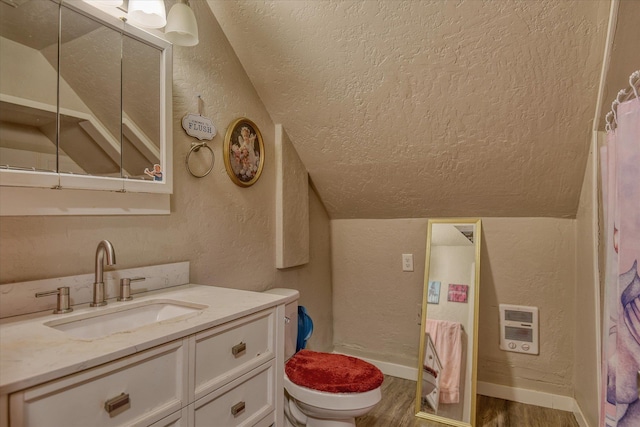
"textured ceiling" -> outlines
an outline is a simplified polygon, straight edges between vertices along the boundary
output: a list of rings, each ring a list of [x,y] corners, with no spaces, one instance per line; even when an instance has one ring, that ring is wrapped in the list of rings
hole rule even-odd
[[[319,194],[332,218],[387,218],[457,216],[530,216],[575,217],[589,147],[608,17],[609,1],[565,0],[516,1],[500,0],[478,1],[427,0],[419,1],[207,1],[274,121],[283,124],[302,159]]]

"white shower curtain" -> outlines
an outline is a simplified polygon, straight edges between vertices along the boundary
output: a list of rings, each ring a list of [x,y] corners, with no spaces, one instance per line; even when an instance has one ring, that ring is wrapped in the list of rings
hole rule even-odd
[[[605,256],[605,276],[603,332],[602,400],[600,426],[605,427],[640,427],[640,402],[636,377],[640,374],[640,281],[638,264],[640,259],[640,102],[636,91],[634,98],[617,106],[617,127],[607,132],[607,143],[601,150],[603,205],[605,225],[604,238]]]

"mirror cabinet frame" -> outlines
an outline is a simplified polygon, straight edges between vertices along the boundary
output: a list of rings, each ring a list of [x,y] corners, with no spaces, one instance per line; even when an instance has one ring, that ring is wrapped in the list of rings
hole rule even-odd
[[[49,215],[97,215],[166,214],[170,213],[170,195],[173,191],[173,162],[172,91],[173,59],[172,44],[156,35],[128,24],[116,13],[110,14],[81,0],[49,0],[63,8],[67,8],[120,33],[122,37],[127,36],[156,49],[160,52],[160,114],[159,121],[160,163],[163,169],[162,181],[95,176],[52,172],[39,172],[23,170],[0,169],[0,216]],[[60,72],[58,68],[56,77],[60,80]]]
[[[475,426],[476,408],[476,402],[478,335],[480,270],[481,236],[481,220],[477,218],[448,218],[446,219],[428,219],[428,226],[425,259],[425,268],[420,329],[420,343],[417,369],[418,373],[415,404],[415,416],[445,424],[462,427]],[[423,377],[423,363],[425,356],[426,335],[425,330],[426,320],[428,316],[428,291],[429,285],[430,263],[432,248],[433,224],[447,224],[474,225],[475,267],[474,283],[469,285],[474,286],[473,301],[468,301],[473,307],[473,331],[468,331],[473,337],[473,345],[471,349],[467,349],[467,354],[472,357],[471,378],[471,397],[470,418],[469,422],[448,418],[422,411],[422,398],[421,394]]]

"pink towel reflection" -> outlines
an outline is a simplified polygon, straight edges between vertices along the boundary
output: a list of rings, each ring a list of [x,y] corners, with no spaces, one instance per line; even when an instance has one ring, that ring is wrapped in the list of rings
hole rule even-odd
[[[426,319],[426,331],[431,337],[442,366],[439,383],[440,391],[440,397],[439,401],[442,403],[459,403],[459,392],[462,352],[462,328],[461,323],[441,320]]]

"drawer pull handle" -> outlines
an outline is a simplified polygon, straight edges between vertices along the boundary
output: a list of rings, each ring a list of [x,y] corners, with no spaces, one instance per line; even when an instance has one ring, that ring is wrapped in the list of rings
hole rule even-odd
[[[234,417],[238,416],[237,415],[245,410],[245,403],[246,402],[242,401],[236,404],[231,407],[231,412]]]
[[[122,393],[118,396],[113,398],[106,401],[104,406],[106,411],[109,413],[110,417],[117,415],[130,407],[130,398],[128,393]]]
[[[238,355],[246,350],[246,344],[242,342],[232,347],[232,353],[234,356],[238,356]]]

